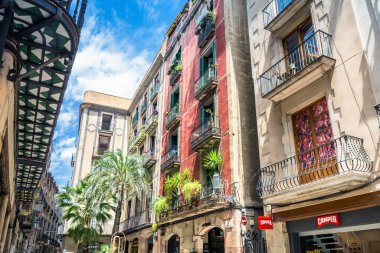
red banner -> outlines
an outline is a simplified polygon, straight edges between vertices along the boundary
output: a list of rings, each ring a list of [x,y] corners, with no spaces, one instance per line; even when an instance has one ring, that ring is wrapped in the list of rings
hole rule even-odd
[[[262,230],[273,229],[273,224],[272,217],[264,216],[258,216],[258,226],[259,230]]]
[[[331,224],[338,226],[340,225],[339,215],[337,214],[333,214],[329,215],[321,216],[317,217],[317,224],[318,230],[326,225]]]

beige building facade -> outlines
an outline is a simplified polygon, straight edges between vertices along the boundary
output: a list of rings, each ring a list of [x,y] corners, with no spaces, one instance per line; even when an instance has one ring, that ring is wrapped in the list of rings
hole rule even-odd
[[[80,112],[79,117],[80,119],[77,144],[77,151],[73,156],[73,160],[71,164],[73,169],[72,174],[71,185],[75,186],[85,177],[90,174],[97,160],[107,151],[111,152],[120,149],[126,154],[128,146],[128,135],[130,123],[130,117],[128,109],[132,100],[92,91],[86,91],[83,102],[80,106]],[[67,252],[77,252],[78,246],[65,234],[68,229],[66,225],[63,238],[63,249]],[[113,220],[104,225],[104,232],[102,238],[102,242],[109,243],[112,235]]]
[[[142,80],[137,89],[134,95],[129,109],[131,116],[131,120],[128,135],[129,136],[128,149],[129,154],[138,154],[144,157],[145,166],[150,176],[150,184],[152,192],[148,195],[144,194],[130,193],[123,205],[121,220],[119,231],[125,235],[126,244],[125,245],[127,252],[138,252],[153,253],[153,235],[151,227],[154,222],[155,217],[152,211],[152,204],[154,200],[158,195],[160,172],[160,163],[161,159],[160,155],[162,134],[161,135],[163,111],[162,91],[165,77],[164,70],[164,51],[166,44],[165,41]]]
[[[379,6],[376,1],[334,0],[307,1],[303,0],[284,1],[247,0],[253,84],[255,95],[260,157],[260,170],[261,178],[257,190],[261,193],[265,215],[272,217],[274,229],[265,231],[267,248],[269,253],[294,252],[325,252],[329,249],[334,249],[338,252],[377,252],[380,244],[380,222],[379,143],[379,123],[374,105],[379,103],[378,93],[380,85],[379,73],[376,69],[380,59],[378,49],[380,45]]]

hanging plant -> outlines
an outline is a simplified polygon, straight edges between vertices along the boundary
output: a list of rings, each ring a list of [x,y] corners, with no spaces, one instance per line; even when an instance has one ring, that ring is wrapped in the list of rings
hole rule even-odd
[[[190,203],[192,199],[193,198],[199,195],[202,189],[202,185],[201,184],[198,180],[194,180],[186,183],[183,185],[183,193],[184,197],[188,204],[189,203]]]
[[[158,224],[157,223],[153,223],[152,226],[152,232],[155,233],[158,229]]]
[[[159,219],[162,213],[169,211],[170,207],[168,199],[166,196],[160,196],[154,201],[153,206],[153,210],[156,216],[156,218],[159,222]]]

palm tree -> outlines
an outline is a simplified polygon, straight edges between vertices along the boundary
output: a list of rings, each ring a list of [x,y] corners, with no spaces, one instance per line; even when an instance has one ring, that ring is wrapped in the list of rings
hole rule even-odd
[[[57,206],[62,208],[63,214],[61,218],[69,224],[68,235],[78,244],[82,244],[83,248],[83,252],[88,252],[89,243],[97,241],[103,231],[102,227],[105,222],[112,218],[112,214],[115,209],[111,200],[104,202],[100,202],[94,201],[94,199],[85,194],[86,190],[90,184],[90,182],[86,180],[82,180],[76,187],[65,187],[63,192],[57,195]]]
[[[142,155],[129,154],[125,156],[121,150],[117,150],[116,152],[106,152],[96,164],[93,172],[87,177],[96,183],[92,185],[92,191],[99,200],[107,199],[111,196],[117,196],[117,205],[114,222],[113,233],[118,232],[119,228],[121,213],[121,207],[123,202],[128,195],[128,193],[136,193],[140,198],[142,193],[149,194],[150,192],[150,187],[147,180],[148,174],[147,170],[144,166],[144,159]]]

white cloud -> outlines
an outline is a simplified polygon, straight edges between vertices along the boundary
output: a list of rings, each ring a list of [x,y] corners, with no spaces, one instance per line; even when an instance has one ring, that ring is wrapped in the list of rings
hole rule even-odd
[[[82,48],[77,54],[74,64],[71,76],[71,83],[68,88],[67,95],[69,98],[78,101],[82,101],[84,92],[88,90],[92,90],[124,97],[132,97],[133,94],[141,78],[149,66],[150,62],[150,54],[147,50],[139,51],[135,50],[128,41],[119,40],[117,37],[117,31],[106,25],[102,27],[96,26],[96,16],[89,17],[88,24],[83,31],[82,36]]]
[[[56,146],[56,148],[60,148],[64,147],[71,146],[75,145],[75,142],[76,138],[74,137],[68,137],[70,138],[62,139],[60,140]]]

